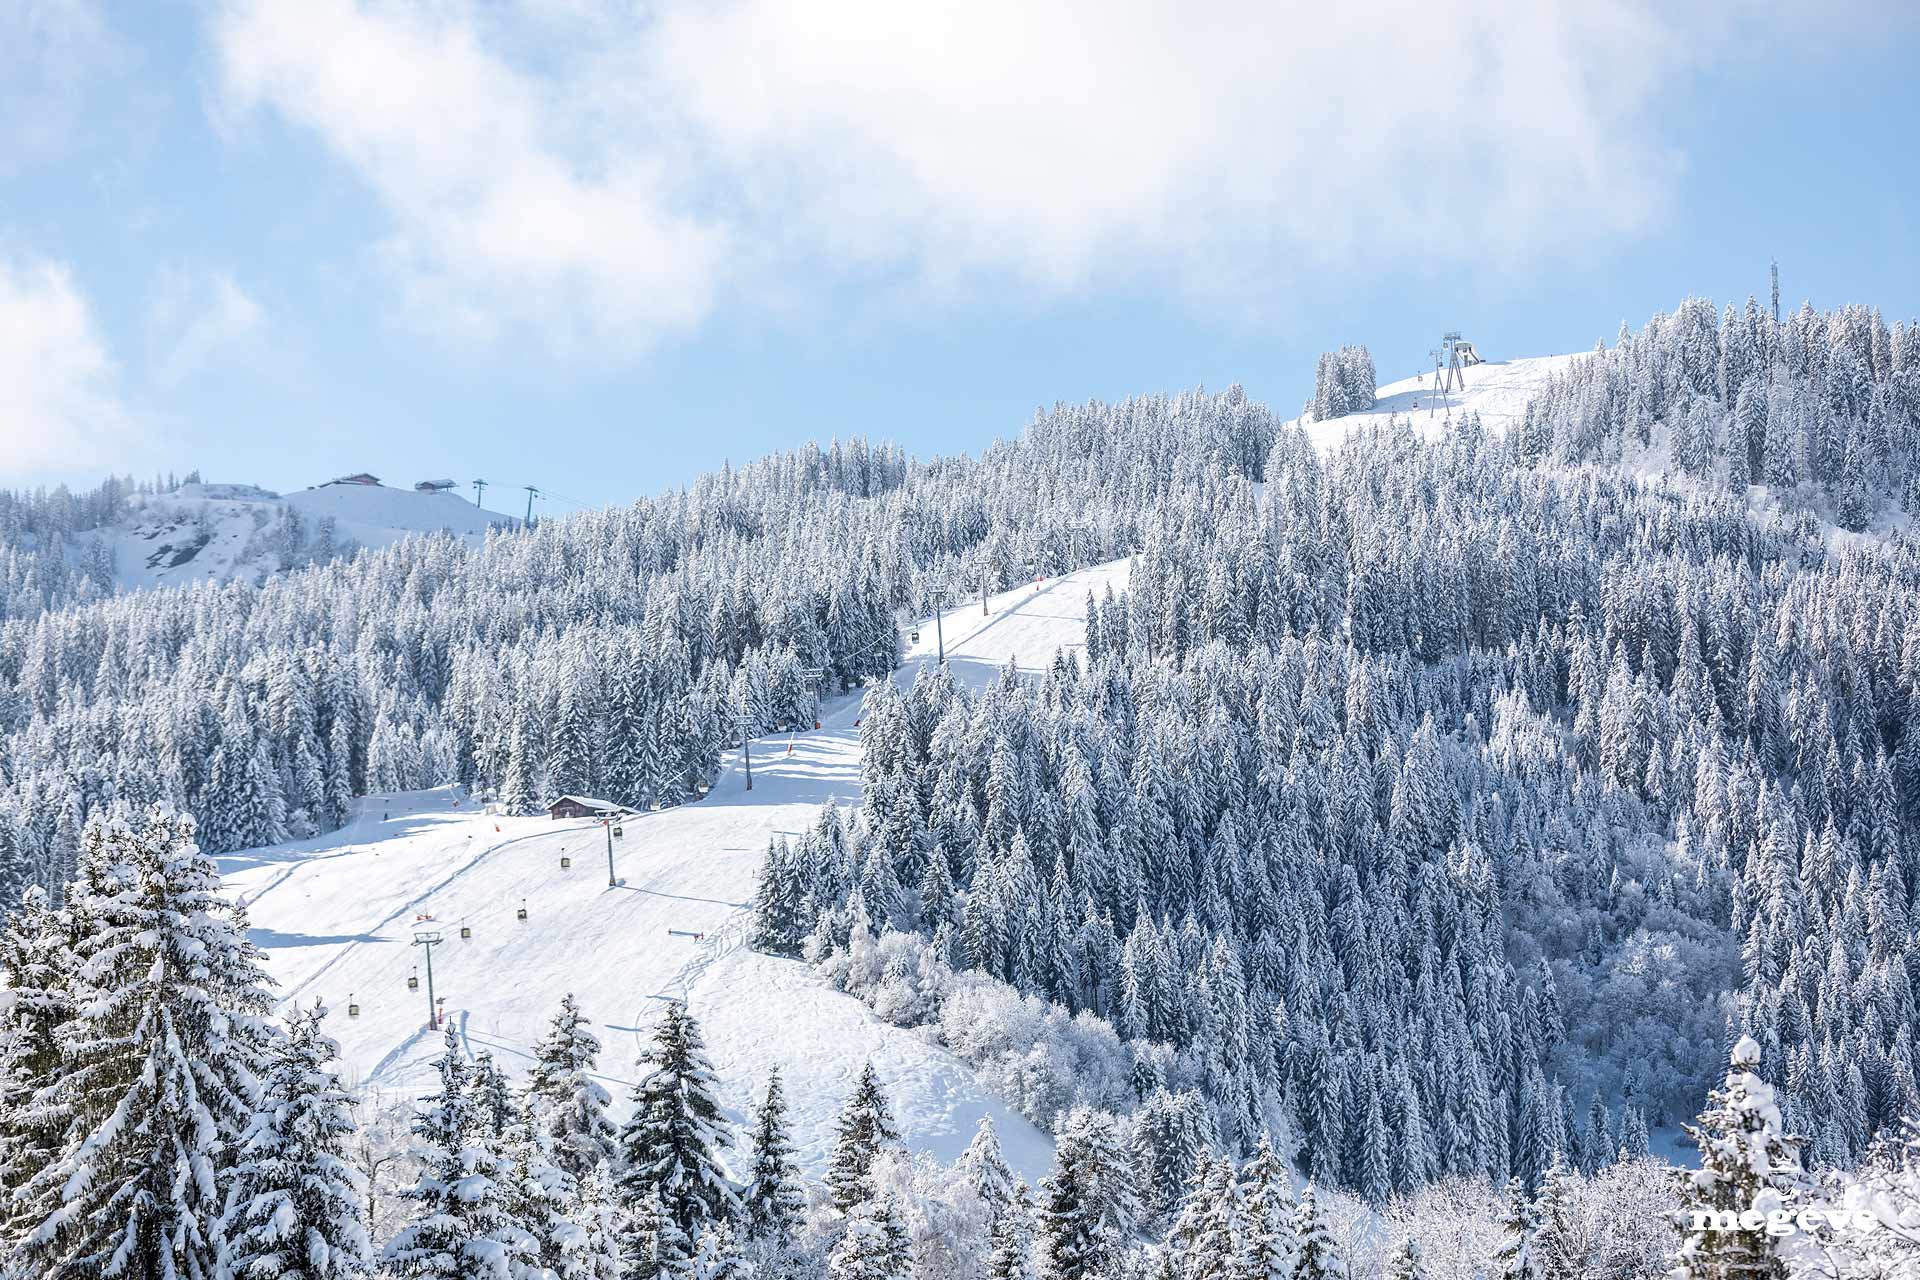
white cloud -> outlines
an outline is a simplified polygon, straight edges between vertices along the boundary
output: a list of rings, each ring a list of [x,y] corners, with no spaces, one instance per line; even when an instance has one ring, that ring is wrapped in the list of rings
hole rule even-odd
[[[203,369],[214,356],[257,333],[266,321],[263,308],[227,273],[219,272],[202,277],[175,273],[165,277],[148,314],[148,338],[155,351],[152,377],[161,386],[174,388]]]
[[[214,26],[228,100],[241,108],[265,103],[318,135],[372,187],[393,217],[393,233],[382,247],[422,315],[440,327],[492,334],[502,316],[532,325],[548,340],[563,344],[579,337],[627,344],[688,326],[709,308],[724,238],[719,228],[671,209],[658,156],[622,135],[582,140],[579,110],[559,99],[559,86],[535,72],[518,68],[487,44],[516,42],[486,29],[470,6],[311,0],[297,5],[230,4]]]
[[[126,468],[143,438],[140,424],[120,400],[116,368],[95,328],[90,308],[63,265],[45,260],[12,264],[0,259],[0,478],[15,482],[71,475],[96,467]]]
[[[1705,66],[1726,13],[1632,0],[1428,0],[1420,5],[1229,0],[970,0],[966,3],[756,0],[529,0],[489,6],[470,0],[313,0],[296,6],[229,0],[213,25],[229,105],[268,108],[315,132],[376,191],[394,221],[386,251],[415,299],[448,325],[490,334],[506,323],[564,339],[638,341],[697,323],[723,287],[757,288],[815,266],[962,284],[988,279],[1063,290],[1153,275],[1216,287],[1284,276],[1292,263],[1464,259],[1511,269],[1655,222],[1681,161],[1662,140],[1661,107]]]

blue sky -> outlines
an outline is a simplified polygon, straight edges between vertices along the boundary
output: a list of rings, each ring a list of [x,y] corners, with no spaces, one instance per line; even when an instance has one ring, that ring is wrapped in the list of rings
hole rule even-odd
[[[1391,5],[1016,3],[795,5],[774,0],[313,0],[292,4],[27,0],[0,8],[0,485],[200,468],[212,477],[294,489],[348,470],[545,487],[553,512],[653,493],[726,461],[850,433],[897,439],[914,452],[969,451],[1020,429],[1039,404],[1233,383],[1289,411],[1307,394],[1319,350],[1364,341],[1386,378],[1414,372],[1442,328],[1461,328],[1492,358],[1581,348],[1694,292],[1734,302],[1765,291],[1768,258],[1779,257],[1787,302],[1879,304],[1890,321],[1920,315],[1920,165],[1913,160],[1920,26],[1912,6],[1859,4],[1823,14],[1752,0],[1696,8],[1606,0],[1557,7],[1507,0]]]

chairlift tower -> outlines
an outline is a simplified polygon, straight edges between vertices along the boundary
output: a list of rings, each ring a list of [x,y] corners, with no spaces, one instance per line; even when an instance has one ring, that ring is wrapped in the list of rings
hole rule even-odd
[[[949,589],[941,588],[934,593],[931,601],[936,629],[937,651],[937,665],[945,667],[943,628],[941,614],[953,599]]]
[[[431,961],[432,948],[443,941],[442,933],[436,931],[415,931],[412,945],[425,948],[426,963],[427,993],[431,1027],[438,1029],[438,1010],[435,1002],[433,976]]]
[[[1464,371],[1460,355],[1461,333],[1457,331],[1449,331],[1443,334],[1442,345],[1446,360],[1442,392],[1451,392],[1457,383],[1459,390],[1465,391]]]

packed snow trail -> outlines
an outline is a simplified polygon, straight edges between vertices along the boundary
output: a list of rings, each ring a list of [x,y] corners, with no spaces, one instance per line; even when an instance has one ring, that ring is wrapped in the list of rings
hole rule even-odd
[[[625,818],[614,848],[615,887],[608,887],[606,833],[595,822],[488,816],[454,789],[365,798],[348,826],[324,838],[221,858],[226,886],[242,902],[283,1000],[325,999],[349,1079],[406,1096],[425,1090],[441,1041],[428,1032],[427,964],[415,931],[439,931],[432,953],[432,987],[473,1051],[488,1050],[511,1072],[524,1070],[562,995],[573,991],[603,1040],[602,1076],[623,1111],[636,1053],[667,998],[684,999],[701,1022],[730,1113],[741,1120],[773,1065],[782,1069],[793,1104],[793,1135],[803,1157],[817,1167],[830,1147],[832,1123],[863,1063],[871,1059],[886,1083],[908,1144],[950,1160],[965,1147],[981,1114],[994,1115],[1011,1165],[1031,1179],[1044,1174],[1052,1156],[1048,1138],[981,1089],[967,1067],[919,1033],[881,1024],[857,1000],[827,988],[806,965],[754,953],[743,945],[758,869],[771,837],[811,826],[825,802],[858,803],[860,694],[829,704],[820,730],[754,740],[751,791],[734,750],[709,795],[696,803]],[[896,680],[905,684],[933,660],[940,630],[955,677],[979,688],[1011,660],[1029,672],[1045,668],[1057,650],[1084,644],[1084,597],[1125,586],[1128,564],[1121,561],[990,597],[984,616],[977,598],[922,624]]]

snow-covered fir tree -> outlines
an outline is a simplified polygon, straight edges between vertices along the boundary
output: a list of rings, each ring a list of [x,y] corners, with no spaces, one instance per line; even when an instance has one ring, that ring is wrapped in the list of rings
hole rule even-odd
[[[641,1077],[632,1090],[632,1113],[620,1132],[621,1169],[617,1186],[627,1205],[656,1205],[662,1221],[655,1231],[654,1264],[661,1268],[682,1266],[707,1223],[739,1218],[742,1209],[721,1157],[733,1142],[716,1098],[716,1082],[697,1023],[682,1004],[672,1001],[654,1031],[652,1042],[640,1058]]]
[[[551,1143],[554,1162],[576,1181],[586,1179],[595,1167],[615,1161],[618,1154],[618,1127],[608,1113],[612,1098],[593,1075],[601,1045],[571,993],[562,998],[561,1006],[539,1046],[526,1085],[529,1106]]]
[[[57,1028],[61,1066],[37,1091],[35,1105],[55,1108],[65,1124],[57,1156],[16,1191],[16,1205],[37,1221],[12,1241],[14,1267],[53,1280],[138,1268],[134,1273],[217,1280],[225,1247],[223,1191],[242,1136],[254,1116],[268,1041],[266,978],[228,903],[219,896],[216,869],[195,845],[193,820],[156,805],[134,825],[118,820],[91,822],[85,835],[72,909],[84,926],[73,935],[73,1016]]]
[[[333,1067],[339,1048],[322,1030],[326,1007],[317,1001],[288,1015],[285,1036],[270,1049],[253,1120],[239,1140],[228,1189],[225,1229],[228,1245],[226,1265],[235,1280],[359,1280],[371,1272],[372,1251],[362,1212],[364,1181],[346,1158],[345,1143],[355,1129],[350,1098]]]
[[[872,1198],[874,1190],[870,1175],[874,1158],[885,1146],[898,1141],[900,1135],[894,1121],[889,1103],[870,1061],[864,1065],[856,1083],[837,1120],[832,1158],[825,1178],[836,1205],[843,1213],[850,1213],[855,1206]]]
[[[1308,1183],[1301,1193],[1293,1223],[1291,1280],[1344,1280],[1347,1275],[1346,1260],[1339,1246],[1332,1236],[1326,1219],[1320,1208],[1313,1183]]]
[[[512,1215],[512,1168],[494,1136],[483,1098],[477,1097],[457,1029],[449,1022],[438,1067],[439,1092],[422,1099],[413,1127],[419,1178],[401,1194],[414,1205],[411,1220],[387,1243],[381,1254],[382,1267],[396,1277],[428,1277],[438,1280],[515,1280],[519,1271],[538,1257],[538,1240]]]
[[[1764,1223],[1758,1228],[1744,1226],[1741,1216],[1756,1211],[1762,1215],[1794,1210],[1805,1190],[1798,1152],[1799,1139],[1785,1134],[1772,1087],[1757,1075],[1762,1049],[1750,1036],[1741,1036],[1733,1047],[1725,1082],[1711,1093],[1707,1110],[1686,1131],[1700,1149],[1700,1167],[1687,1176],[1683,1200],[1686,1234],[1677,1254],[1675,1275],[1682,1280],[1781,1280],[1790,1273],[1780,1237],[1769,1234]]]
[[[776,1248],[790,1248],[804,1208],[804,1196],[788,1126],[788,1105],[778,1069],[770,1073],[762,1099],[752,1117],[750,1164],[743,1197],[750,1234]]]

